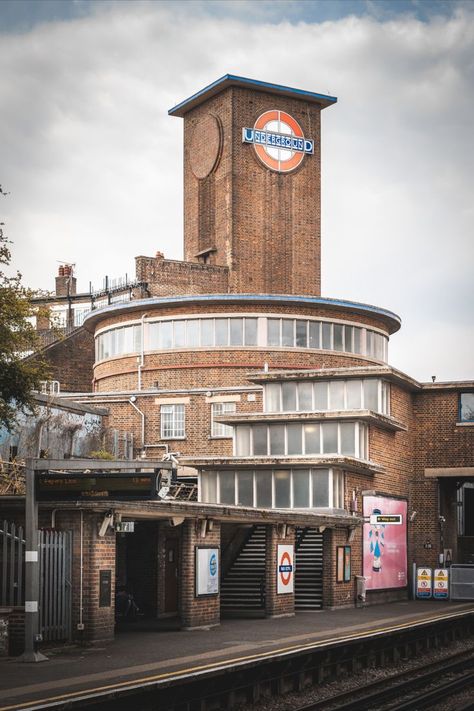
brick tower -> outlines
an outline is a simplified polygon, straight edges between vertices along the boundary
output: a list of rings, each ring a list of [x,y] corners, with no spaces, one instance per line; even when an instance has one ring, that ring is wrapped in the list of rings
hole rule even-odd
[[[184,117],[184,257],[186,261],[229,267],[229,291],[236,293],[320,294],[320,111],[335,102],[336,98],[227,75],[169,111],[170,115]]]

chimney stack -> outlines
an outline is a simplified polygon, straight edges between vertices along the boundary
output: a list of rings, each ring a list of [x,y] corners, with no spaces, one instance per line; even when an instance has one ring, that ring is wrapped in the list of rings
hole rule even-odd
[[[73,274],[73,265],[66,264],[64,265],[60,265],[58,269],[58,274],[56,277],[56,288],[55,290],[56,296],[72,296],[76,294],[76,278]]]

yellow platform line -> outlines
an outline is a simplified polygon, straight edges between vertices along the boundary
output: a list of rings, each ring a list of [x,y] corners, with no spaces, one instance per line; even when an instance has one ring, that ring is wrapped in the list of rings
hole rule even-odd
[[[156,682],[172,679],[177,679],[211,670],[220,670],[226,667],[266,659],[270,657],[289,654],[310,649],[326,647],[338,643],[343,643],[351,640],[376,636],[386,633],[443,620],[461,617],[473,611],[462,611],[421,618],[396,625],[369,629],[364,632],[359,632],[339,637],[308,643],[304,645],[294,645],[271,650],[267,652],[239,657],[160,674],[78,691],[17,704],[0,707],[0,711],[33,711],[48,703],[58,704],[64,701],[75,699],[79,700],[92,694],[103,695],[115,690],[151,685]]]

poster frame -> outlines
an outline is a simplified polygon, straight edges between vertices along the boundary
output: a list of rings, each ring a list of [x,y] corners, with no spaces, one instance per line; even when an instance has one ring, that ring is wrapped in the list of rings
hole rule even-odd
[[[362,515],[364,511],[364,499],[372,497],[375,498],[383,498],[401,502],[405,502],[406,506],[405,535],[405,546],[406,580],[405,586],[397,586],[374,588],[367,587],[367,594],[377,593],[389,591],[398,591],[408,589],[408,497],[404,495],[400,495],[371,490],[367,491],[362,491]],[[361,542],[362,574],[366,576],[366,564],[364,558],[364,544],[365,520],[362,526],[363,533]]]
[[[219,578],[220,574],[220,547],[215,545],[194,545],[194,561],[195,565],[194,576],[194,594],[196,599],[207,597],[217,597],[220,593],[220,582]],[[215,552],[217,559],[217,590],[210,592],[199,592],[199,573],[201,564],[200,559],[199,552],[204,550]]]

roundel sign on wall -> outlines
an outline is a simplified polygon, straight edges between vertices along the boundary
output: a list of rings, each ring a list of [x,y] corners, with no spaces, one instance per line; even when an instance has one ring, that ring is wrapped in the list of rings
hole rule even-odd
[[[243,128],[243,142],[253,144],[257,156],[264,165],[271,170],[282,173],[288,173],[299,167],[306,155],[314,153],[314,141],[304,137],[303,132],[298,122],[286,112],[278,110],[269,110],[260,115],[253,128]]]
[[[294,593],[294,545],[277,545],[277,594]]]

